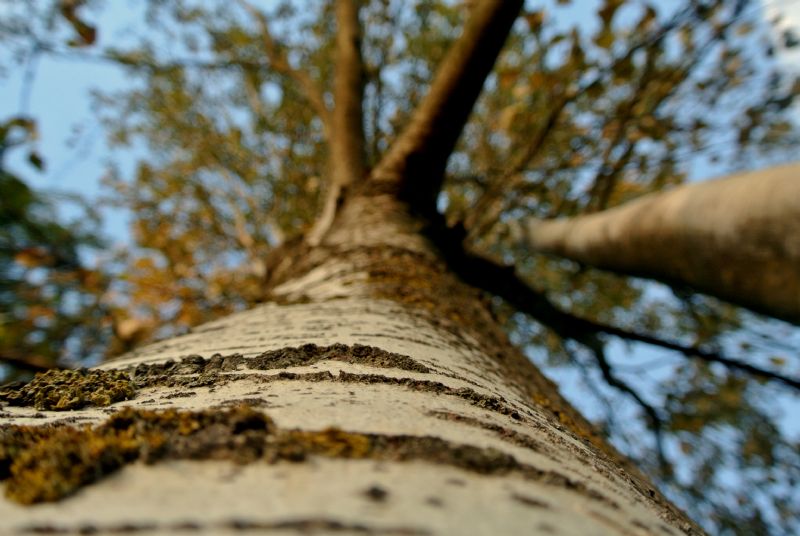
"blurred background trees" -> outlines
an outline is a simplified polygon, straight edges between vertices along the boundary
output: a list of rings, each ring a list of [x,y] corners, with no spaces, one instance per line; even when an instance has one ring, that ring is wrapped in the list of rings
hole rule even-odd
[[[24,180],[5,167],[4,157],[8,151],[23,150],[33,142],[36,133],[34,120],[15,116],[0,125],[0,312],[0,364],[4,365],[3,379],[15,379],[18,375],[59,366],[73,366],[85,359],[102,355],[106,349],[105,323],[107,312],[103,304],[102,297],[107,288],[107,276],[102,272],[88,267],[83,257],[103,245],[98,233],[98,215],[74,196],[49,196],[31,189]],[[55,217],[55,204],[77,203],[80,216],[67,221]],[[29,151],[26,158],[35,169],[45,165],[36,151]]]
[[[309,1],[229,2],[161,0],[124,8],[103,1],[41,0],[23,3],[5,2],[0,17],[5,75],[21,78],[19,106],[4,110],[2,153],[30,154],[27,174],[44,165],[48,155],[31,152],[37,117],[26,118],[41,59],[90,62],[128,78],[120,91],[95,87],[91,99],[109,146],[102,206],[128,214],[130,227],[124,246],[98,255],[99,228],[89,207],[61,216],[62,201],[28,187],[26,177],[3,164],[0,203],[0,295],[3,317],[0,345],[6,380],[38,367],[95,362],[99,355],[116,353],[260,302],[271,249],[308,229],[318,212],[325,186],[327,140],[342,133],[326,132],[320,117],[331,104],[333,29],[332,2]],[[629,0],[528,2],[450,163],[439,207],[451,224],[464,226],[470,249],[515,265],[519,274],[570,314],[631,332],[721,353],[786,376],[798,377],[798,329],[686,290],[613,275],[559,259],[529,253],[507,235],[504,223],[527,216],[558,217],[593,212],[696,177],[797,159],[800,79],[780,58],[799,44],[795,31],[769,19],[771,0],[688,0],[670,3]],[[603,354],[560,338],[542,322],[492,298],[513,339],[562,386],[566,395],[667,490],[671,497],[713,532],[737,534],[788,533],[800,530],[800,430],[782,414],[798,407],[796,392],[722,366],[618,336],[602,338]],[[362,12],[367,81],[364,108],[370,162],[375,162],[425,91],[435,67],[463,21],[470,2],[370,0]],[[111,10],[121,12],[108,27],[95,23]],[[136,155],[132,166],[118,155]]]

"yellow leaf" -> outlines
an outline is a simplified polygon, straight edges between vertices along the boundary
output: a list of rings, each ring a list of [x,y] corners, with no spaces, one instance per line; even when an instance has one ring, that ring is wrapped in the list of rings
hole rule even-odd
[[[603,48],[608,49],[614,44],[615,38],[614,32],[609,29],[605,29],[596,36],[594,40],[597,45]]]
[[[29,268],[33,268],[50,264],[53,260],[44,248],[34,247],[19,250],[14,256],[14,261],[23,266]]]
[[[504,130],[509,130],[512,126],[515,120],[519,114],[519,106],[515,105],[510,105],[512,106],[508,106],[501,111],[498,121],[498,127]]]
[[[533,11],[525,14],[524,17],[532,33],[538,33],[543,25],[544,19],[544,13],[541,11]]]
[[[515,69],[505,69],[498,74],[498,80],[499,84],[502,89],[507,89],[515,83],[519,75],[519,70]]]

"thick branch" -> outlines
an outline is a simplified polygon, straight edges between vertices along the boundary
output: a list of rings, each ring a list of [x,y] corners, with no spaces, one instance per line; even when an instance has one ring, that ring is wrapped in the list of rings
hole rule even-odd
[[[465,282],[502,298],[519,311],[527,314],[552,330],[562,338],[573,340],[589,348],[596,348],[596,335],[604,334],[660,347],[678,352],[686,356],[712,363],[719,363],[730,369],[744,372],[763,379],[777,381],[800,391],[800,379],[795,379],[706,350],[668,341],[655,337],[600,323],[564,312],[554,304],[542,293],[532,288],[517,275],[513,266],[504,266],[482,256],[465,251],[462,245],[465,235],[463,228],[448,229],[441,225],[429,230],[428,234],[443,254],[449,266]]]
[[[364,160],[365,142],[362,105],[363,101],[365,75],[361,47],[361,26],[359,20],[360,0],[337,0],[336,7],[337,30],[336,43],[336,62],[334,86],[334,108],[332,120],[333,134],[330,140],[331,152],[332,182],[339,186],[344,186],[360,180],[364,177]]]
[[[773,317],[800,324],[800,163],[737,175],[723,179],[687,185],[664,192],[647,195],[623,205],[597,213],[563,220],[541,220],[530,218],[520,223],[521,243],[533,251],[551,254],[622,274],[649,278],[686,286]]]
[[[439,67],[427,95],[416,109],[410,121],[372,172],[373,180],[395,184],[416,210],[433,213],[436,197],[440,189],[447,160],[450,155],[513,24],[523,4],[522,0],[485,0],[475,4],[462,34],[449,50]]]

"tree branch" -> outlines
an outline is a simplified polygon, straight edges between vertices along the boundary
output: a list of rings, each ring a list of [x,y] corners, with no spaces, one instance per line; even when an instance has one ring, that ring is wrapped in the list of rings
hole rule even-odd
[[[679,352],[687,357],[699,359],[711,363],[719,363],[730,369],[741,371],[763,379],[777,381],[793,388],[800,390],[800,379],[791,378],[741,361],[726,357],[716,352],[710,351],[665,340],[645,334],[635,332],[612,326],[605,325],[581,318],[574,317],[576,321],[583,323],[590,327],[594,327],[597,331],[631,341],[639,342]]]
[[[589,348],[595,347],[597,334],[604,334],[676,351],[686,356],[712,363],[719,363],[730,369],[744,372],[763,379],[782,383],[800,391],[800,379],[791,378],[756,366],[723,356],[718,353],[665,340],[652,336],[604,324],[563,311],[549,300],[544,294],[532,288],[517,275],[513,266],[505,266],[477,254],[466,251],[463,246],[466,233],[463,227],[447,228],[443,223],[429,228],[426,233],[442,253],[449,267],[466,283],[501,297],[519,311],[527,314],[552,330],[562,338],[573,340]]]
[[[306,98],[322,121],[325,129],[326,138],[330,139],[331,118],[330,112],[324,102],[323,95],[310,75],[306,72],[292,67],[285,53],[274,39],[269,29],[267,20],[263,13],[246,0],[236,0],[254,19],[258,25],[264,51],[270,61],[270,65],[273,69],[286,75],[297,83]]]
[[[601,166],[589,192],[589,204],[595,211],[605,209],[616,186],[620,173],[634,153],[636,142],[629,140],[627,134],[629,127],[628,122],[635,116],[634,110],[641,101],[647,87],[652,79],[656,60],[656,56],[649,47],[645,50],[647,54],[643,71],[637,82],[631,97],[613,115],[611,120],[618,125],[612,140],[607,145],[601,158]],[[659,98],[657,104],[651,106],[650,113],[654,114],[659,105],[677,88],[677,83],[670,91]],[[609,162],[615,149],[621,145],[625,147],[622,155],[609,166]]]
[[[371,177],[373,181],[392,184],[417,212],[432,214],[435,210],[435,201],[441,187],[447,160],[450,155],[515,20],[523,4],[522,0],[483,0],[472,7],[470,16],[461,35],[451,47],[440,65],[427,94],[413,114],[409,123],[394,142],[374,170]]]
[[[337,185],[345,186],[364,179],[365,162],[365,141],[363,117],[363,107],[365,75],[361,47],[361,25],[359,21],[360,0],[337,0],[336,5],[337,32],[336,39],[336,63],[334,85],[334,107],[332,119],[333,135],[330,140],[331,152],[332,182]]]
[[[656,409],[641,397],[639,393],[629,385],[614,374],[611,366],[606,357],[604,347],[601,341],[595,338],[593,345],[589,348],[594,356],[604,379],[610,386],[630,396],[642,409],[650,422],[651,428],[654,434],[657,458],[662,471],[669,467],[664,451],[663,440],[663,432],[664,424],[663,420]]]
[[[536,136],[500,176],[491,182],[489,186],[481,195],[475,205],[475,209],[464,222],[472,238],[479,238],[498,220],[503,208],[501,194],[512,190],[524,182],[526,170],[548,140],[548,136],[556,124],[565,107],[598,86],[623,63],[630,61],[634,54],[642,49],[653,50],[658,47],[671,31],[685,24],[690,24],[698,15],[698,6],[691,5],[675,14],[673,18],[635,42],[621,55],[614,58],[589,79],[582,82],[578,80],[577,87],[565,91],[563,95],[556,99],[542,128],[537,132]],[[687,73],[713,50],[711,44],[723,34],[734,23],[736,16],[714,31],[703,47],[698,47],[699,53],[689,59],[683,69]],[[608,198],[616,183],[616,176],[626,164],[632,155],[635,144],[629,144],[624,158],[617,161],[613,173],[605,177],[599,175],[595,182],[603,181],[604,185],[600,191],[601,199]],[[623,113],[626,118],[639,100],[641,90],[649,80],[655,58],[648,53],[646,70],[639,82],[639,88]],[[623,124],[618,131],[617,139],[610,144],[602,158],[602,162],[607,162],[614,147],[618,144],[625,129]],[[665,101],[679,86],[675,85],[672,89],[659,98],[659,103]],[[624,119],[617,117],[617,121],[624,123]],[[606,208],[601,200],[600,208]]]
[[[796,246],[800,241],[800,162],[794,164],[731,176],[723,179],[685,185],[668,191],[647,195],[608,210],[573,218],[552,220],[526,219],[518,224],[520,245],[536,252],[554,255],[625,275],[638,276],[686,286],[770,316],[800,325],[800,249]]]
[[[192,58],[178,59],[167,62],[158,63],[151,58],[138,57],[134,55],[129,55],[120,51],[103,51],[90,53],[76,50],[59,48],[43,44],[40,50],[48,55],[73,61],[80,61],[90,63],[121,65],[128,68],[147,70],[153,72],[166,72],[180,68],[216,71],[246,68],[269,69],[271,65],[268,61],[256,61],[240,59],[218,60],[201,60]]]
[[[336,0],[336,17],[337,23],[336,46],[336,62],[334,80],[334,109],[332,114],[331,133],[329,137],[331,175],[324,205],[321,213],[307,237],[308,243],[314,245],[319,243],[332,224],[339,207],[344,200],[348,187],[364,180],[366,173],[365,152],[366,146],[364,128],[363,108],[365,77],[365,72],[361,48],[361,25],[359,19],[361,0]]]
[[[473,210],[466,216],[465,225],[469,230],[470,236],[475,237],[480,237],[497,221],[502,210],[502,202],[501,195],[503,191],[508,191],[520,185],[524,179],[523,173],[534,157],[538,154],[568,103],[576,97],[577,93],[561,96],[554,105],[549,112],[543,126],[536,133],[535,137],[506,171],[497,179],[492,181],[476,202]]]

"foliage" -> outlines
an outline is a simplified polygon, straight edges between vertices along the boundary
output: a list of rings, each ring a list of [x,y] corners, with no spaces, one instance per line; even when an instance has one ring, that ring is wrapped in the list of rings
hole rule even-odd
[[[532,5],[516,26],[450,163],[440,203],[450,223],[463,222],[472,248],[513,262],[522,274],[562,307],[577,315],[686,342],[730,349],[755,362],[786,353],[773,339],[758,347],[734,345],[734,340],[763,340],[753,325],[772,333],[781,328],[714,300],[529,254],[508,241],[499,223],[523,216],[556,217],[595,211],[686,180],[692,161],[723,162],[731,168],[784,158],[800,138],[790,115],[800,82],[781,70],[774,51],[797,42],[772,38],[758,2],[745,0],[704,0],[669,3],[608,0],[586,2],[561,1]],[[123,68],[137,82],[121,93],[97,93],[96,100],[113,147],[146,150],[132,178],[112,168],[108,181],[116,205],[132,212],[135,248],[125,260],[116,303],[118,350],[147,338],[169,335],[261,300],[267,253],[278,243],[307,229],[318,212],[327,172],[327,139],[338,134],[327,131],[305,83],[311,79],[326,107],[331,105],[335,26],[331,3],[308,0],[270,2],[254,17],[247,2],[150,1],[143,15],[147,28],[135,45],[105,49],[90,56]],[[654,378],[626,371],[644,352],[635,346],[627,362],[611,359],[612,371],[657,409],[658,421],[605,382],[596,358],[529,320],[506,310],[510,332],[548,371],[575,370],[585,379],[586,392],[575,395],[621,449],[635,458],[669,489],[674,499],[717,533],[789,532],[800,527],[796,481],[800,473],[797,441],[783,436],[769,401],[787,393],[724,369],[665,355],[666,368]],[[469,12],[468,2],[371,0],[362,9],[366,79],[364,108],[368,164],[375,164],[424,94],[438,63]],[[65,53],[56,38],[38,41],[39,51]],[[63,15],[79,38],[90,34]],[[120,333],[133,321],[135,337]],[[617,412],[596,411],[595,405],[614,407]]]
[[[87,209],[73,222],[63,222],[55,217],[53,203],[5,167],[0,159],[0,308],[3,312],[0,324],[0,362],[17,364],[11,371],[51,367],[58,363],[69,363],[100,356],[104,347],[103,324],[106,312],[101,300],[107,281],[101,272],[88,268],[81,259],[81,250],[101,247],[101,242],[95,231],[98,225],[96,215]],[[14,146],[28,143],[35,134],[35,123],[28,118],[15,117],[0,124],[0,156]],[[44,162],[36,152],[31,151],[27,158],[35,168],[42,168]]]

